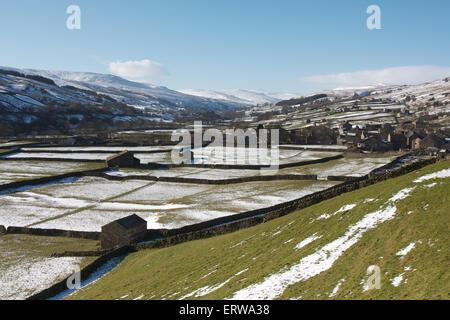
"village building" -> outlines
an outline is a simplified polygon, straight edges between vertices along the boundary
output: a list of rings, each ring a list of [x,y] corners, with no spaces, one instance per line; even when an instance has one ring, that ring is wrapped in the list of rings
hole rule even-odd
[[[405,135],[404,134],[396,133],[389,133],[387,141],[393,144],[393,149],[397,151],[399,150],[403,150],[407,149],[408,145],[407,144],[407,139]]]
[[[407,140],[407,145],[410,150],[415,150],[419,149],[420,145],[420,141],[427,135],[420,133],[419,133],[415,131],[410,131],[406,134]]]
[[[378,137],[373,136],[366,139],[357,144],[359,149],[366,151],[378,151],[385,152],[392,151],[393,149],[393,145],[387,141],[382,139]]]
[[[429,134],[424,138],[418,141],[418,149],[426,150],[430,148],[433,148],[437,150],[441,149],[446,143],[446,141],[435,134]]]
[[[106,162],[106,166],[110,168],[123,167],[130,167],[137,166],[140,164],[140,160],[136,158],[132,152],[126,151],[124,151],[112,156],[107,158],[105,162]]]
[[[336,144],[336,135],[335,131],[327,126],[323,125],[316,126],[311,126],[303,128],[292,130],[290,139],[294,144],[298,144],[307,145],[309,144],[326,145]]]
[[[111,249],[128,245],[136,243],[140,241],[145,237],[147,230],[147,221],[134,214],[133,215],[120,219],[114,221],[102,227],[100,239],[101,241],[101,249],[106,250]]]

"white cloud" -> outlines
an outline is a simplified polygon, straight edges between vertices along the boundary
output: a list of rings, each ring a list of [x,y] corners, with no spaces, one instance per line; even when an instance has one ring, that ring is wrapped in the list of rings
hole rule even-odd
[[[148,59],[144,59],[140,61],[127,61],[123,62],[121,61],[109,62],[109,71],[114,74],[125,78],[132,79],[139,79],[158,78],[169,75],[169,73],[164,66],[160,63]]]
[[[388,85],[401,84],[417,84],[429,81],[436,80],[450,76],[450,67],[428,66],[406,66],[402,67],[395,67],[378,70],[370,70],[354,72],[304,77],[301,80],[305,82],[325,84],[344,87],[349,86],[356,86],[377,85],[384,84]]]

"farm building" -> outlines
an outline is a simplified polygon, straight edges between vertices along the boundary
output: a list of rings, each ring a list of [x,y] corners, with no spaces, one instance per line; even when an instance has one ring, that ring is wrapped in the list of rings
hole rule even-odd
[[[140,164],[140,160],[136,158],[135,158],[133,153],[128,151],[123,151],[116,155],[110,157],[106,159],[106,166],[111,168],[116,167],[131,167],[136,166]]]
[[[147,229],[147,221],[134,214],[133,215],[120,219],[114,221],[102,227],[101,236],[101,245],[102,249],[110,249],[127,245],[139,242],[145,236]]]

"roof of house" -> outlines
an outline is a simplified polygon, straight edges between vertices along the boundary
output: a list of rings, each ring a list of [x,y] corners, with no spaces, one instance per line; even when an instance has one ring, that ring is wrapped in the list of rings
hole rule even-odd
[[[131,229],[137,226],[145,223],[146,225],[147,223],[148,222],[135,214],[116,220],[110,223],[116,223],[120,225],[126,229]]]
[[[371,140],[379,142],[387,145],[391,144],[391,143],[383,139],[382,139],[378,136],[371,136],[367,138],[362,141],[362,143],[364,143],[368,141],[372,141]]]
[[[421,133],[419,133],[415,131],[411,131],[407,133],[407,137],[411,139],[412,138],[418,138],[422,139],[425,138],[426,135]]]
[[[426,142],[430,142],[434,144],[438,147],[439,147],[445,144],[446,143],[445,140],[434,134],[430,134],[424,138],[423,141]]]

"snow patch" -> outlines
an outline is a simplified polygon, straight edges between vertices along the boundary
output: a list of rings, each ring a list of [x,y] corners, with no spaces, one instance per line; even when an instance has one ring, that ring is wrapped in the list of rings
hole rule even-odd
[[[406,247],[396,253],[396,255],[402,257],[402,258],[408,254],[411,250],[415,248],[415,242],[410,243],[407,247]]]
[[[333,290],[330,294],[329,296],[330,298],[336,296],[336,295],[339,290],[341,286],[345,281],[345,279],[341,279],[337,284]]]
[[[450,169],[446,169],[433,173],[425,175],[415,180],[414,179],[414,183],[421,183],[421,182],[433,179],[437,179],[439,178],[441,179],[450,177]]]
[[[283,294],[287,287],[301,281],[307,280],[331,268],[338,258],[361,239],[365,232],[375,228],[382,223],[393,219],[396,213],[397,209],[395,205],[396,201],[406,198],[412,190],[412,188],[400,190],[400,191],[388,200],[387,206],[374,212],[368,214],[355,224],[350,226],[344,235],[337,239],[329,243],[314,253],[302,258],[299,263],[287,269],[283,269],[278,272],[267,277],[261,282],[252,285],[236,292],[232,298],[237,300],[248,299],[260,300],[267,299],[274,299]]]
[[[305,239],[295,246],[294,250],[298,250],[313,242],[314,241],[319,239],[323,237],[321,236],[317,236],[317,233],[316,233],[311,236]]]
[[[180,298],[179,300],[183,300],[186,298],[193,296],[197,297],[201,297],[209,294],[221,288],[233,279],[247,271],[248,271],[248,268],[239,272],[222,283],[214,286],[206,286],[198,289]]]
[[[403,281],[403,277],[404,273],[401,274],[396,277],[392,279],[391,278],[391,282],[394,287],[398,287],[401,283]]]

